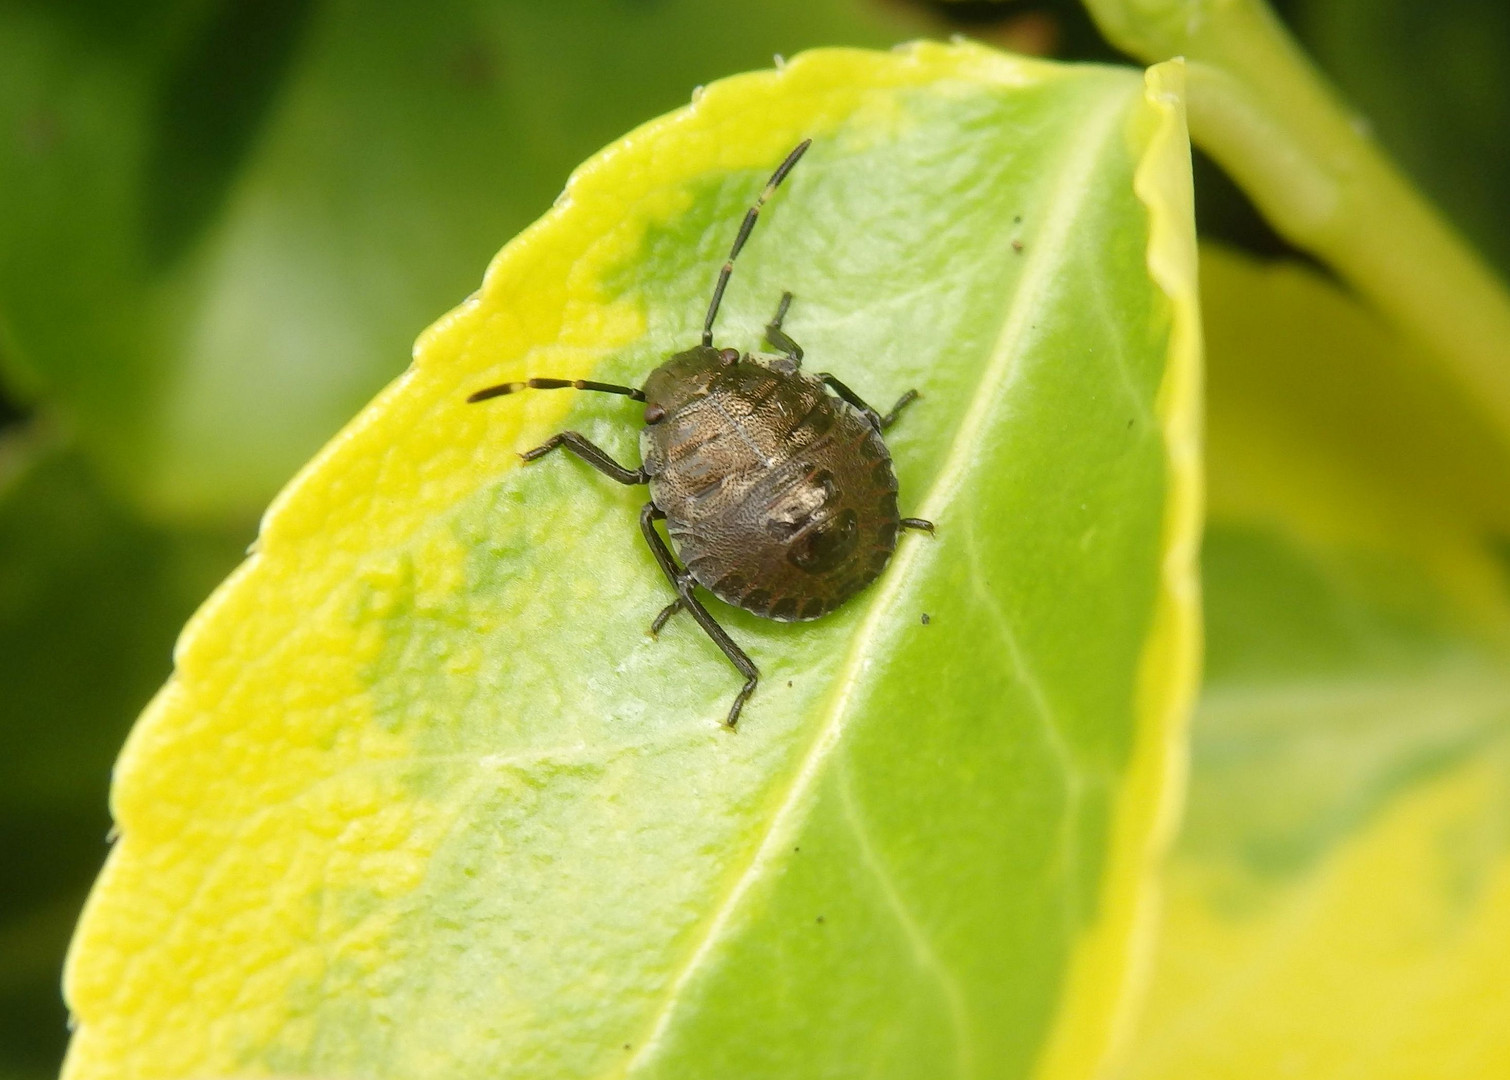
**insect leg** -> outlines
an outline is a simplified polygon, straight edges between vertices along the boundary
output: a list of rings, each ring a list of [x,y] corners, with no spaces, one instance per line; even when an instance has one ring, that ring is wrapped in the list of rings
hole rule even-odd
[[[543,444],[519,455],[527,462],[534,461],[559,447],[564,447],[602,473],[625,485],[645,484],[648,480],[643,469],[628,469],[617,462],[604,451],[575,431],[567,431],[555,435]]]
[[[920,531],[924,531],[932,535],[935,533],[935,527],[933,522],[925,519],[915,518],[902,518],[899,523],[900,527],[904,529],[914,529]]]
[[[781,327],[794,295],[789,291],[785,291],[782,295],[776,314],[766,328],[765,333],[766,340],[779,349],[792,361],[794,367],[799,367],[804,354],[802,349]]]
[[[652,622],[650,629],[650,636],[656,637],[669,619],[677,613],[683,606],[680,596],[661,610]]]
[[[889,428],[898,418],[904,408],[919,397],[919,392],[914,389],[910,389],[900,397],[889,413],[880,419],[880,426],[882,430]]]
[[[666,543],[654,527],[654,522],[666,515],[652,503],[647,503],[641,511],[640,520],[642,531],[655,559],[678,594],[679,604],[687,610],[746,680],[731,707],[725,722],[731,730],[735,728],[743,706],[756,687],[759,677],[758,670],[750,659],[728,635],[693,593],[694,583],[678,566]]]
[[[846,385],[830,373],[818,373],[818,378],[835,391],[840,398],[858,409],[880,430],[884,426],[884,420],[878,412],[856,394]]]
[[[835,391],[838,396],[864,413],[879,430],[884,430],[894,423],[903,409],[921,395],[915,390],[909,390],[900,398],[889,413],[883,416],[856,394],[846,385],[830,373],[825,372],[817,375],[823,382]]]

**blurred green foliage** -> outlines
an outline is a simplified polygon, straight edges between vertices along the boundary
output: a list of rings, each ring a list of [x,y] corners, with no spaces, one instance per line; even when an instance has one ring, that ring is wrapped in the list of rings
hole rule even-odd
[[[844,5],[783,2],[726,10],[699,3],[310,3],[209,3],[178,0],[110,16],[65,5],[0,8],[0,119],[14,135],[0,155],[0,179],[18,210],[0,217],[0,304],[7,325],[6,370],[24,396],[66,412],[82,449],[114,486],[155,516],[175,520],[248,520],[320,445],[405,363],[416,332],[472,290],[492,253],[551,204],[570,170],[600,144],[685,100],[694,85],[733,71],[770,64],[772,54],[835,41],[877,46],[899,35]]]
[[[165,527],[145,521],[106,489],[88,460],[39,432],[18,427],[0,436],[0,653],[5,691],[0,696],[0,861],[6,886],[0,892],[0,1076],[52,1075],[65,1039],[65,1016],[58,988],[60,962],[81,903],[105,853],[109,820],[104,797],[110,766],[136,713],[161,683],[175,631],[239,557],[246,541],[240,530]]]
[[[906,3],[896,0],[784,0],[732,7],[685,0],[452,0],[427,6],[309,0],[166,0],[130,6],[82,0],[3,0],[0,4],[0,666],[0,867],[0,1076],[51,1076],[66,1038],[56,970],[79,904],[104,852],[108,766],[131,720],[166,674],[177,628],[253,537],[255,516],[281,484],[383,384],[403,370],[415,334],[473,289],[493,251],[547,208],[573,166],[627,129],[684,101],[695,85],[816,44],[874,45],[959,30],[1008,47],[1041,48],[1070,59],[1112,57],[1076,2]],[[1510,144],[1510,11],[1498,0],[1426,5],[1400,0],[1282,0],[1276,9],[1420,185],[1502,271],[1510,267]],[[1214,168],[1197,165],[1198,215],[1202,231],[1268,253],[1283,246]],[[1224,648],[1220,624],[1211,628],[1214,656]]]
[[[1291,16],[1297,34],[1342,92],[1373,125],[1375,136],[1419,186],[1503,275],[1510,274],[1510,218],[1505,193],[1510,190],[1510,143],[1503,135],[1510,127],[1510,6],[1491,0],[1456,0],[1441,4],[1423,4],[1409,0],[1288,0],[1279,7]]]

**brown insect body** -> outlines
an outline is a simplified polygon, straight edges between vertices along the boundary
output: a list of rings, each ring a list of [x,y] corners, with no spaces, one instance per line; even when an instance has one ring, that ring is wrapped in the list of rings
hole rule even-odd
[[[666,528],[688,573],[721,600],[772,620],[803,621],[823,616],[876,579],[894,552],[900,519],[890,455],[877,427],[862,411],[830,393],[820,379],[803,373],[784,358],[739,357],[734,351],[700,347],[678,354],[651,374],[644,387],[647,417],[661,417],[641,430],[641,451],[653,503],[666,514]]]
[[[640,527],[648,547],[676,596],[650,624],[653,635],[678,611],[687,611],[745,679],[726,717],[731,730],[759,680],[759,670],[694,594],[698,584],[728,603],[780,621],[806,621],[826,614],[874,581],[890,560],[900,528],[934,530],[930,521],[898,517],[897,483],[882,433],[918,394],[908,390],[884,417],[830,373],[806,374],[801,370],[802,350],[782,327],[794,296],[784,293],[764,336],[782,355],[756,356],[713,346],[714,321],[736,259],[765,203],[811,144],[804,140],[783,160],[744,219],[716,283],[705,319],[701,344],[672,356],[650,374],[642,389],[582,379],[537,377],[486,387],[468,396],[475,403],[529,389],[574,389],[616,394],[645,402],[640,468],[626,467],[576,431],[564,431],[521,455],[528,463],[561,447],[622,485],[649,485],[650,500],[640,512]],[[655,528],[663,519],[681,565]]]

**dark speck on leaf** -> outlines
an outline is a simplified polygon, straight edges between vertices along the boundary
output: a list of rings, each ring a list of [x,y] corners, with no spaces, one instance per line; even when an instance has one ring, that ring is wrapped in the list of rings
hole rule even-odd
[[[820,915],[816,919],[817,923],[821,924],[825,922],[824,916]]]
[[[921,624],[925,626],[929,625],[931,623],[931,619],[928,613],[924,612],[921,616]]]

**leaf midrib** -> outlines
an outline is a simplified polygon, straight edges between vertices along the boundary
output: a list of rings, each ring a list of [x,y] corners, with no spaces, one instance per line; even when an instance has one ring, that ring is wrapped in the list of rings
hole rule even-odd
[[[1082,138],[1063,153],[1051,189],[1057,193],[1044,216],[1048,226],[1031,249],[989,358],[969,408],[952,441],[944,465],[919,504],[922,515],[933,520],[962,486],[982,431],[1010,383],[1022,337],[1031,329],[1030,316],[1062,260],[1070,227],[1084,205],[1088,182],[1116,120],[1126,108],[1126,99],[1119,95],[1085,118]],[[630,1059],[604,1073],[605,1080],[627,1076],[655,1058],[685,990],[702,967],[744,897],[780,849],[821,768],[840,741],[849,704],[858,690],[870,644],[880,635],[884,617],[907,582],[927,538],[908,537],[900,547],[856,633],[841,668],[828,714],[774,812],[759,846],[709,920],[706,931],[672,981],[664,1001]]]

